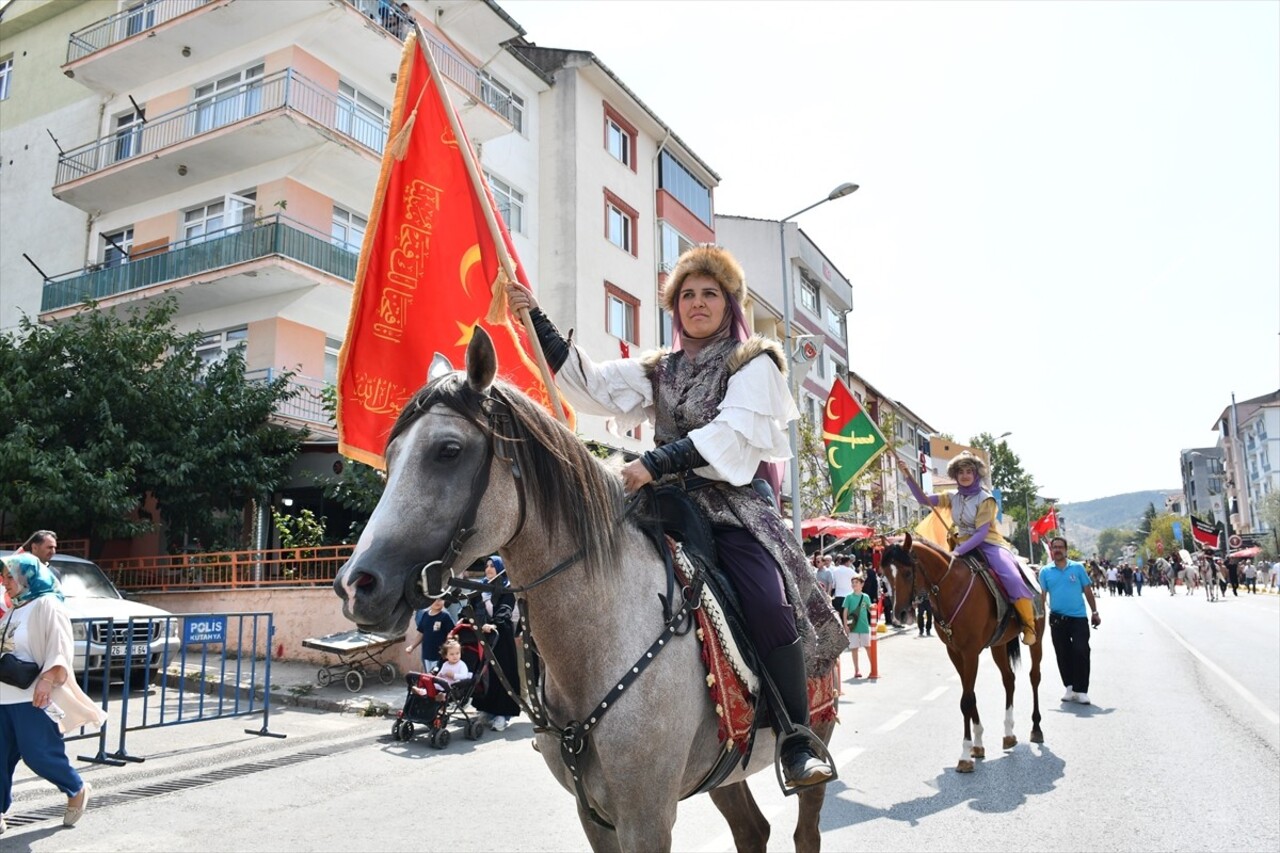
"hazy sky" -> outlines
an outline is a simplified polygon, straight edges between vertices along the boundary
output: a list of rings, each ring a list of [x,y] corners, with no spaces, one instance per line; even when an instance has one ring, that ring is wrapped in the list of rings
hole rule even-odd
[[[718,213],[777,218],[804,207],[846,180],[862,185],[857,193],[801,216],[800,225],[854,284],[850,367],[961,442],[982,431],[1004,433],[1045,494],[1067,501],[1179,485],[1178,450],[1215,443],[1211,427],[1233,392],[1242,400],[1277,390],[1280,378],[1280,4],[1274,2],[760,2],[662,2],[499,0],[541,46],[591,50],[723,177],[715,199]]]

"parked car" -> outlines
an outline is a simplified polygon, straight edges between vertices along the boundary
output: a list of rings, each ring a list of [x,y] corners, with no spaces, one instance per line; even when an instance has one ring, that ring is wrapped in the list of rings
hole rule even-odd
[[[86,559],[58,554],[51,560],[50,567],[61,583],[67,609],[72,620],[75,654],[73,665],[78,678],[86,671],[92,677],[123,681],[128,674],[131,685],[142,686],[179,654],[180,619],[165,610],[125,598],[98,565]],[[0,551],[0,558],[11,555],[13,551]]]

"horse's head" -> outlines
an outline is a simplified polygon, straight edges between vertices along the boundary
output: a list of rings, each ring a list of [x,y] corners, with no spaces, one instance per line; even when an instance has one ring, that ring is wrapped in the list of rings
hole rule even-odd
[[[428,383],[405,405],[392,429],[386,449],[387,479],[385,490],[351,556],[335,578],[334,589],[343,602],[344,615],[365,630],[392,631],[403,628],[413,611],[443,593],[448,574],[456,567],[459,572],[480,557],[493,553],[515,534],[520,523],[520,496],[511,459],[494,464],[494,412],[505,405],[491,393],[497,366],[493,345],[485,331],[477,327],[467,350],[465,372],[455,372],[443,357],[433,362]]]
[[[902,544],[890,544],[883,551],[881,557],[881,569],[891,585],[896,609],[895,615],[899,620],[905,619],[914,602],[916,591],[916,575],[919,570],[916,560],[912,553],[913,541],[908,532]]]

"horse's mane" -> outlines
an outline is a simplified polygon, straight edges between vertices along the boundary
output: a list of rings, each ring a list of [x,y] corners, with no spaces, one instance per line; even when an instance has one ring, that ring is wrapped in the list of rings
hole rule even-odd
[[[431,407],[440,403],[472,421],[486,436],[492,432],[488,414],[501,414],[504,407],[509,413],[513,435],[503,435],[515,448],[526,500],[544,515],[553,534],[565,538],[564,546],[582,550],[584,566],[589,575],[618,568],[625,524],[621,481],[596,458],[576,435],[557,421],[540,405],[510,383],[496,379],[484,397],[469,386],[461,373],[452,373],[429,383],[408,401],[391,430],[388,444]]]
[[[950,551],[923,537],[912,537],[912,544],[923,548],[948,561],[953,557]],[[882,562],[893,557],[898,557],[903,561],[912,565],[916,560],[909,551],[900,544],[890,544],[882,554]]]

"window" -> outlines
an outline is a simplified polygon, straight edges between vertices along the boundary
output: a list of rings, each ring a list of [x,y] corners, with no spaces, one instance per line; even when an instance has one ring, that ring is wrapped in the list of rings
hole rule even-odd
[[[331,338],[325,338],[324,365],[324,382],[331,385],[337,383],[338,374],[339,356],[341,342]]]
[[[660,156],[659,177],[659,186],[670,194],[686,208],[706,224],[712,226],[711,197],[711,190],[697,178],[669,152],[664,150]]]
[[[622,340],[632,344],[638,343],[637,320],[639,301],[634,297],[606,281],[606,326],[608,333]]]
[[[509,87],[486,72],[479,71],[481,96],[486,104],[509,121],[517,132],[523,133],[523,121],[524,103],[523,99],[512,91]]]
[[[636,235],[638,219],[638,212],[606,189],[605,194],[605,236],[610,242],[633,255],[637,255]]]
[[[247,221],[252,221],[255,202],[253,193],[244,196],[229,195],[216,202],[185,211],[183,238],[193,243],[198,243],[211,238],[219,237],[236,230]]]
[[[132,249],[134,231],[132,227],[112,233],[101,235],[102,243],[102,267],[115,267],[129,262],[129,254]]]
[[[666,222],[661,222],[661,244],[660,272],[670,272],[674,267],[679,257],[686,251],[693,248],[694,243]]]
[[[335,125],[337,130],[349,136],[374,151],[381,153],[386,143],[390,120],[390,111],[376,100],[358,91],[350,84],[340,81]]]
[[[604,143],[606,151],[618,161],[636,171],[636,142],[638,135],[637,129],[606,102],[603,104],[604,116]]]
[[[146,0],[146,2],[136,4],[127,8],[125,22],[127,36],[132,36],[155,26],[157,0]]]
[[[801,270],[800,303],[807,309],[815,315],[819,313],[820,305],[820,288],[818,284],[810,278],[808,274]]]
[[[12,75],[13,63],[12,55],[0,61],[0,101],[9,98]]]
[[[264,65],[260,64],[229,75],[216,81],[197,88],[195,92],[196,118],[196,133],[203,133],[256,114],[261,110],[261,88]]]
[[[501,179],[496,177],[491,173],[485,172],[485,177],[493,193],[498,212],[502,217],[510,233],[524,233],[523,224],[523,214],[525,199],[524,193],[516,189]]]
[[[195,348],[205,370],[214,365],[224,360],[230,352],[237,351],[243,352],[247,342],[247,327],[243,326],[235,328],[207,334]]]
[[[828,304],[826,310],[826,320],[829,331],[833,334],[838,336],[841,343],[845,343],[845,317],[844,312]]]
[[[367,220],[342,208],[335,206],[333,210],[331,229],[331,242],[353,252],[360,252],[367,226]]]
[[[659,308],[659,345],[662,347],[669,347],[673,345],[673,320],[671,314],[663,309]]]
[[[140,145],[143,126],[143,120],[142,115],[135,111],[130,111],[115,117],[115,136],[114,161],[116,162],[130,158],[140,153],[141,149]]]

